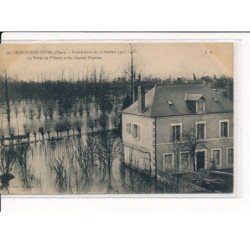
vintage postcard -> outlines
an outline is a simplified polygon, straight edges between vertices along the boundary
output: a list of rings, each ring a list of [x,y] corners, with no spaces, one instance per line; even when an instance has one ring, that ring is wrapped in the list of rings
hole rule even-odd
[[[0,45],[0,194],[20,195],[87,194],[95,195],[120,194],[204,194],[233,194],[235,169],[234,162],[234,43],[225,41],[177,42],[126,42],[64,43],[13,43]]]

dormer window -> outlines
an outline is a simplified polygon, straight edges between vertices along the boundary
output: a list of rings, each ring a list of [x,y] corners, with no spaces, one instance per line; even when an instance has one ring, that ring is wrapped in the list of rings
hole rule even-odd
[[[206,112],[205,111],[205,97],[201,94],[187,94],[186,92],[185,97],[185,101],[186,101],[188,106],[191,111],[198,114]]]

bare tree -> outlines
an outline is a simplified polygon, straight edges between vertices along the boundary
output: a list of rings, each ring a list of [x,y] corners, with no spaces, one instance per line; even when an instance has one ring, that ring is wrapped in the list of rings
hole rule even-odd
[[[31,127],[29,124],[25,123],[23,126],[24,132],[28,139],[28,141],[30,141],[30,137]]]
[[[64,157],[58,157],[50,162],[49,164],[49,168],[52,174],[53,173],[55,176],[55,184],[57,188],[57,190],[61,193],[66,191],[68,186],[68,178],[66,170],[65,161]]]
[[[14,164],[16,159],[15,156],[15,150],[13,146],[12,145],[7,147],[2,147],[0,150],[1,157],[0,158],[1,161],[0,170],[1,173],[10,173],[12,170],[13,164]]]
[[[95,160],[94,160],[96,155],[97,149],[97,142],[93,135],[88,135],[86,140],[88,151],[89,149],[90,161],[92,167],[93,167],[95,162]]]
[[[0,131],[0,140],[1,146],[4,146],[5,142],[5,131],[1,126]]]
[[[35,138],[35,143],[37,140],[37,130],[35,125],[32,126],[32,131]]]
[[[35,110],[31,107],[29,109],[29,118],[32,120],[34,118],[35,114]]]
[[[95,125],[94,120],[93,121],[92,117],[88,116],[87,119],[87,128],[91,129],[92,135],[94,133],[94,129]]]
[[[106,131],[107,130],[108,122],[108,116],[104,113],[102,113],[98,118],[98,123],[102,131]]]
[[[127,81],[130,81],[131,85],[131,94],[133,91],[135,81],[136,73],[136,67],[134,59],[134,56],[136,52],[136,49],[134,44],[130,43],[129,46],[130,60],[130,64],[128,68],[129,69],[125,69],[125,79],[126,77]]]
[[[115,130],[119,129],[118,128],[119,122],[120,124],[120,119],[121,119],[118,113],[116,111],[113,115],[112,113],[111,120],[112,124]]]
[[[186,130],[183,131],[182,138],[182,143],[181,145],[182,151],[187,152],[190,154],[191,159],[193,166],[194,171],[196,168],[196,160],[195,162],[196,150],[199,148],[206,148],[207,141],[204,139],[198,137],[197,134],[197,126],[195,125],[193,125],[190,129]]]
[[[14,109],[16,121],[18,134],[19,134],[19,129],[18,116],[18,107],[14,107]]]
[[[25,144],[21,144],[16,147],[16,161],[20,175],[22,184],[24,188],[29,189],[27,188],[31,188],[31,184],[34,179],[35,179],[31,172],[31,169],[28,163],[30,156],[30,154],[31,148],[29,143],[23,143]]]
[[[77,194],[78,194],[82,192],[82,187],[81,173],[79,166],[76,162],[74,155],[72,152],[72,150],[68,150],[69,167],[68,176],[69,181],[68,179],[69,190],[73,193],[74,193],[74,189]]]
[[[39,127],[38,131],[41,135],[42,137],[42,141],[44,141],[44,137],[45,131],[44,127]]]
[[[89,145],[85,145],[80,141],[79,141],[74,151],[74,156],[79,166],[80,170],[80,180],[81,190],[84,190],[86,193],[89,189],[91,184],[93,168],[94,156],[93,157],[94,152],[92,152],[93,148],[89,143]]]
[[[50,121],[45,121],[45,126],[44,126],[46,134],[47,132],[48,138],[49,139],[50,139],[50,135],[52,130],[52,125]]]
[[[55,131],[57,135],[57,140],[59,137],[59,132],[61,136],[62,129],[62,125],[61,122],[59,122],[55,124],[54,127]]]
[[[37,115],[37,119],[39,119],[40,121],[42,109],[42,105],[40,104],[38,104],[37,109],[37,113],[38,111]]]
[[[10,109],[9,94],[8,78],[7,76],[6,69],[5,70],[4,86],[5,88],[5,93],[6,109],[7,107],[6,111],[8,124],[8,128],[10,128]]]
[[[9,134],[11,139],[11,143],[13,144],[15,136],[15,128],[13,127],[9,127]]]
[[[16,160],[14,147],[12,145],[8,147],[4,147],[0,148],[0,174],[1,172],[0,178],[1,184],[0,189],[6,189],[9,193],[8,189],[10,180],[14,178],[14,176],[11,172],[13,168],[13,166]]]
[[[98,142],[98,155],[100,159],[102,162],[102,167],[107,171],[108,175],[108,194],[112,189],[112,166],[115,160],[119,158],[122,151],[122,143],[120,139],[115,137],[112,133],[106,132],[100,135]]]
[[[170,168],[166,169],[165,175],[170,186],[173,192],[179,192],[180,186],[180,174],[192,171],[191,170],[191,163],[194,172],[196,168],[196,150],[200,148],[206,148],[206,140],[198,137],[197,132],[197,127],[194,123],[189,129],[182,131],[182,137],[180,141],[177,141],[172,138],[172,151],[174,154],[174,160],[175,158],[174,165]],[[199,176],[195,175],[197,179],[197,184],[199,181]],[[173,163],[169,163],[170,166]],[[183,157],[186,156],[187,158]]]
[[[74,122],[74,126],[78,132],[78,136],[80,136],[82,131],[83,122],[80,120],[78,120]]]
[[[26,114],[27,110],[25,106],[23,106],[22,109],[23,115],[27,118]]]
[[[67,136],[69,137],[70,135],[69,134],[71,127],[71,125],[68,120],[64,120],[62,126],[63,126],[63,130],[67,132]]]

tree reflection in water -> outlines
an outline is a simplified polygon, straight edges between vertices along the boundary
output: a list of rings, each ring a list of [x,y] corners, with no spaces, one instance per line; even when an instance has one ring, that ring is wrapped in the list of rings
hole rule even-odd
[[[134,194],[169,193],[168,188],[158,183],[150,177],[133,169],[127,167],[122,164],[122,143],[120,138],[116,135],[106,132],[106,134],[90,134],[79,137],[72,137],[59,140],[34,143],[22,143],[13,147],[5,147],[5,150],[1,149],[1,180],[1,188],[8,191],[10,179],[16,176],[23,190],[30,190],[29,193],[52,194],[52,193],[79,194],[89,193],[94,194]],[[19,184],[15,181],[13,187]]]
[[[15,150],[13,146],[11,145],[8,147],[2,147],[0,150],[0,157],[1,161],[0,166],[0,182],[1,180],[0,190],[6,190],[9,194],[9,183],[11,179],[14,179],[14,175],[11,173],[13,169],[13,166],[15,162]]]
[[[50,172],[54,174],[54,183],[57,188],[58,192],[62,193],[67,191],[68,183],[66,170],[65,163],[65,158],[63,157],[58,157],[58,158],[51,161],[49,165]]]
[[[116,137],[114,134],[107,131],[103,131],[98,138],[98,153],[100,165],[103,169],[103,174],[104,172],[103,179],[104,179],[106,175],[106,173],[108,174],[108,178],[107,193],[112,193],[116,190],[114,190],[115,186],[111,183],[115,183],[113,173],[113,167],[114,161],[118,159],[121,155],[122,149],[122,143],[120,139],[121,138]]]
[[[16,146],[16,159],[17,171],[19,174],[22,186],[25,189],[30,189],[37,181],[38,183],[38,178],[36,178],[32,172],[32,170],[29,161],[30,161],[31,153],[31,148],[29,143],[23,143],[21,144]]]

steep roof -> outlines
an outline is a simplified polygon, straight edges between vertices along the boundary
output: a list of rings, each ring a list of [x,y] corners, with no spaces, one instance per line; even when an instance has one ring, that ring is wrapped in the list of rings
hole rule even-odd
[[[226,113],[233,112],[233,102],[212,89],[206,86],[202,85],[188,85],[184,86],[156,86],[145,94],[145,109],[142,113],[138,113],[138,100],[132,104],[127,108],[122,111],[123,113],[151,117],[167,116],[171,116],[190,115],[195,113],[187,106],[187,98],[191,98],[193,100],[199,100],[200,98],[204,98],[206,104],[205,107],[205,113]]]

